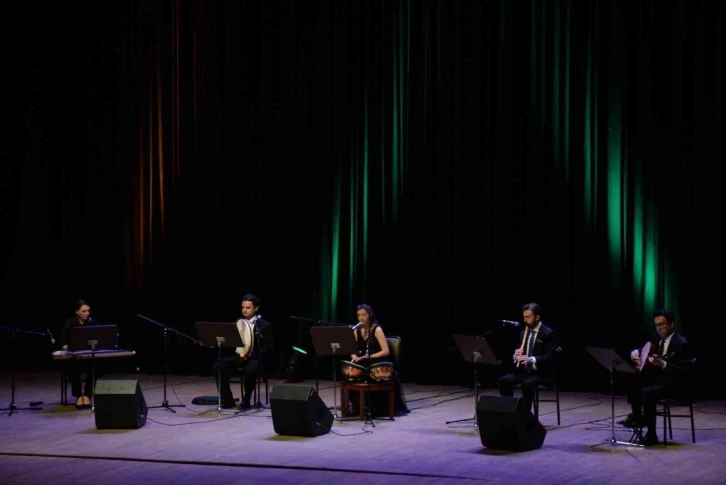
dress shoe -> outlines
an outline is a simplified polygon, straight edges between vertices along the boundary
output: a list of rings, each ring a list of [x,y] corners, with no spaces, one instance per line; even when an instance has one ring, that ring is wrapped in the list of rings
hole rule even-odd
[[[641,417],[635,416],[631,414],[624,420],[618,421],[618,425],[619,424],[627,428],[642,427],[644,423]]]
[[[247,410],[252,408],[252,406],[249,400],[244,400],[239,404],[238,409],[239,410]]]
[[[653,446],[658,444],[659,442],[657,435],[654,433],[648,433],[641,439],[639,444],[640,444],[644,446]]]

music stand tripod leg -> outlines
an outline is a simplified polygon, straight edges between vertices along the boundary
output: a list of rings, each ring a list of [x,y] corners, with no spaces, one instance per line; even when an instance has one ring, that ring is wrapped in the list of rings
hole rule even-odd
[[[450,421],[448,421],[444,424],[451,424],[472,421],[474,421],[473,427],[478,430],[478,424],[477,419],[476,410],[478,403],[478,396],[479,392],[477,366],[476,357],[473,360],[474,371],[473,369],[474,379],[475,398],[474,409],[474,418],[467,418]]]
[[[221,387],[222,383],[221,382],[222,366],[220,365],[218,369],[218,379],[217,383],[218,391],[218,400],[217,411],[220,415],[222,413],[221,398]],[[221,338],[217,338],[218,350],[218,358],[221,363]]]
[[[216,412],[221,415],[222,414],[221,399],[221,383],[222,367],[220,363],[218,366],[217,384],[218,392],[218,403],[216,408]],[[218,362],[221,362],[221,344],[223,340],[223,337],[217,337]],[[200,415],[208,414],[211,411],[209,410],[197,413]]]
[[[605,443],[601,443],[593,446],[594,447],[605,445],[609,445],[614,447],[618,445],[630,447],[636,447],[641,448],[645,445],[628,441],[621,441],[616,438],[615,433],[615,409],[614,386],[615,363],[612,363],[610,370],[610,379],[611,401],[611,437],[606,440]]]
[[[332,360],[333,364],[333,418],[336,420],[340,418],[337,412],[337,374],[336,370],[337,364],[337,357],[334,355]],[[342,401],[341,406],[342,408]],[[317,394],[317,389],[316,392]]]

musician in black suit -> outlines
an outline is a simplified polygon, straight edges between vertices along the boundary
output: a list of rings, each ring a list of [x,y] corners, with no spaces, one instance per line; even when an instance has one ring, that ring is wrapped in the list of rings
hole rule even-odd
[[[648,427],[642,443],[647,446],[657,444],[658,440],[656,429],[656,403],[661,399],[668,396],[677,396],[684,388],[693,359],[688,341],[679,333],[675,331],[675,318],[673,312],[665,309],[655,311],[653,317],[657,336],[650,341],[651,352],[647,355],[641,355],[639,349],[631,351],[631,358],[639,367],[642,359],[648,359],[641,371],[635,374],[628,393],[628,400],[631,404],[632,412],[621,424],[627,427]]]
[[[257,296],[249,294],[242,298],[241,307],[242,317],[237,321],[238,327],[247,324],[251,327],[253,336],[253,344],[250,350],[248,342],[244,342],[246,346],[242,348],[243,355],[235,351],[235,354],[223,358],[214,364],[213,370],[221,397],[221,407],[226,409],[235,408],[235,401],[230,386],[230,377],[237,372],[242,372],[243,384],[243,395],[238,408],[243,411],[252,407],[250,400],[257,380],[264,372],[264,363],[268,363],[273,347],[272,325],[257,314],[259,310],[260,302]],[[221,373],[221,379],[217,379]]]
[[[501,396],[513,397],[514,386],[518,383],[522,385],[522,395],[524,403],[526,409],[531,409],[537,387],[542,384],[550,381],[554,375],[556,358],[559,348],[553,330],[542,323],[540,307],[537,303],[527,303],[522,308],[525,331],[520,332],[519,339],[520,345],[515,351],[513,357],[514,362],[517,366],[514,372],[500,377],[498,381],[498,386]],[[523,340],[526,332],[526,340]]]
[[[89,361],[70,359],[67,364],[67,373],[71,383],[72,395],[77,399],[76,406],[82,408],[90,406],[90,399],[93,395],[94,383],[91,377],[90,365]],[[97,322],[91,318],[91,309],[89,304],[84,300],[78,300],[75,305],[75,315],[65,320],[61,333],[60,344],[62,350],[67,351],[69,350],[72,328],[97,324]],[[97,364],[95,374],[95,380],[102,376],[102,369]],[[85,386],[81,386],[81,373],[86,371],[86,377]]]

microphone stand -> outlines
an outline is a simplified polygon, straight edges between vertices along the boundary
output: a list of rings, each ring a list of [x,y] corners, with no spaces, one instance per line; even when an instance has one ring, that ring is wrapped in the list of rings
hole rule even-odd
[[[163,408],[173,413],[177,412],[172,408],[177,407],[186,407],[182,404],[169,404],[167,397],[168,356],[168,344],[170,337],[169,331],[170,332],[183,337],[201,346],[201,342],[172,328],[168,326],[153,320],[140,314],[136,316],[155,324],[163,329],[163,336],[164,340],[163,351],[164,370],[163,379],[163,401],[161,405],[155,406],[149,406],[148,409]]]
[[[375,424],[373,420],[373,412],[371,400],[371,377],[370,370],[371,366],[370,341],[371,338],[375,338],[373,334],[369,332],[368,338],[366,342],[366,353],[368,366],[367,367],[367,386],[368,388],[366,394],[366,415],[364,423],[364,426],[368,424],[375,428]],[[375,327],[373,330],[375,331]]]
[[[20,408],[16,406],[15,401],[16,384],[15,383],[15,342],[16,334],[18,333],[47,336],[47,334],[15,328],[0,326],[0,329],[11,331],[11,353],[10,357],[11,367],[10,371],[11,379],[11,402],[8,407],[0,410],[4,414],[8,411],[8,418],[17,411],[24,410],[42,410],[42,408],[36,407],[24,407]]]

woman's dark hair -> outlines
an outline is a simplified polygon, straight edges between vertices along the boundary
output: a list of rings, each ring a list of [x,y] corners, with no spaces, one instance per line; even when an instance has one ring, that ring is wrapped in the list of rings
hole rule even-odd
[[[356,307],[356,312],[359,310],[364,309],[369,315],[371,324],[378,323],[377,318],[371,306],[367,304],[361,304]]]
[[[90,305],[86,300],[80,299],[76,302],[74,311],[78,311],[81,307],[85,305],[90,307]]]

